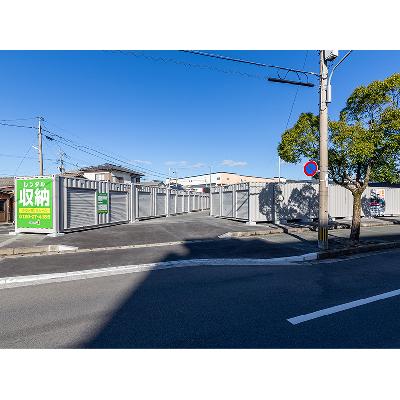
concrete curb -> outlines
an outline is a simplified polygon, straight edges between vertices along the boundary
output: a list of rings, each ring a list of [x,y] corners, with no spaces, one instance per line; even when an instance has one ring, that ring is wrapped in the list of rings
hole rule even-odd
[[[78,249],[78,247],[69,246],[65,245],[46,245],[44,246],[18,247],[0,248],[0,256],[35,255],[43,255],[51,253],[52,254],[57,254],[69,252],[76,252]]]
[[[0,250],[0,258],[6,258],[25,257],[44,256],[68,253],[90,253],[108,251],[135,249],[159,247],[164,247],[188,244],[210,243],[218,241],[218,237],[214,239],[206,239],[192,240],[168,242],[152,243],[146,244],[128,245],[104,247],[84,248],[80,249],[77,247],[62,245],[55,245],[41,246],[17,248],[8,248]],[[50,247],[57,247],[61,249],[47,249]],[[229,239],[228,237],[220,239]]]
[[[233,232],[228,232],[224,234],[218,236],[218,238],[222,239],[238,237],[244,237],[263,236],[273,234],[279,234],[284,233],[283,229],[278,228],[276,229],[272,229],[260,231],[253,231]]]
[[[323,260],[328,259],[357,254],[376,251],[400,248],[400,242],[387,242],[385,243],[374,243],[363,245],[347,248],[330,250],[318,253],[318,259]]]
[[[60,273],[6,277],[0,278],[0,289],[28,286],[51,283],[55,283],[117,275],[139,272],[148,272],[156,270],[200,266],[258,266],[281,265],[286,266],[299,264],[305,262],[317,260],[317,253],[303,254],[305,255],[278,258],[264,259],[251,259],[247,258],[239,259],[194,259],[152,263],[135,265],[131,265],[94,269]]]
[[[290,227],[279,225],[277,228],[261,230],[259,231],[250,231],[232,232],[228,232],[222,235],[218,236],[218,238],[243,237],[262,236],[273,234],[279,234],[286,233],[286,234],[306,232],[312,230],[310,227]]]

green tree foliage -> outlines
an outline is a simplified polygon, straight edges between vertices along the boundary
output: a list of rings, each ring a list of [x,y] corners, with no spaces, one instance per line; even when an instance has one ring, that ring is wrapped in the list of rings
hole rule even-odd
[[[351,237],[352,241],[359,241],[361,210],[361,196],[370,181],[395,183],[400,181],[399,171],[400,157],[400,72],[380,81],[375,81],[366,86],[357,87],[347,100],[345,108],[341,111],[339,121],[329,121],[329,177],[336,183],[351,191],[354,201]],[[319,160],[319,117],[311,113],[302,113],[294,126],[283,133],[278,149],[278,153],[283,160],[290,163],[298,163],[304,158]]]

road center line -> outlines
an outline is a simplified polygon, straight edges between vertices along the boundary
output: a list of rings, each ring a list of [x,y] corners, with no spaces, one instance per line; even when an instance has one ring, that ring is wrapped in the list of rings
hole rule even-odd
[[[350,309],[362,306],[367,304],[386,299],[400,295],[400,289],[392,291],[370,297],[346,303],[332,307],[327,308],[307,314],[301,315],[286,320],[293,325],[301,324],[308,321],[329,315],[344,311]]]

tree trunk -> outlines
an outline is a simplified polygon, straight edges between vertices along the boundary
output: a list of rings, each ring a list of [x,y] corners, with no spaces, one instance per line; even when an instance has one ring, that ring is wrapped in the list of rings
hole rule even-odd
[[[353,245],[359,242],[360,235],[361,213],[361,198],[362,194],[358,191],[352,193],[353,195],[353,212],[350,239]]]

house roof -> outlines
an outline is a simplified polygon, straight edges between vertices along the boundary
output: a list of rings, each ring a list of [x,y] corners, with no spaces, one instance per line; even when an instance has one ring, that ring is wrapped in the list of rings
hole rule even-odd
[[[95,166],[84,167],[86,168],[81,168],[80,171],[85,172],[98,172],[102,171],[109,172],[124,172],[133,175],[140,176],[144,176],[144,174],[140,172],[121,166],[108,163],[103,164]]]
[[[14,186],[14,177],[0,177],[0,187],[7,187]]]
[[[61,174],[60,175],[65,177],[76,178],[84,178],[83,171],[67,171]]]
[[[165,183],[163,181],[155,180],[153,181],[148,181],[140,182],[140,185],[145,186],[165,186]]]

